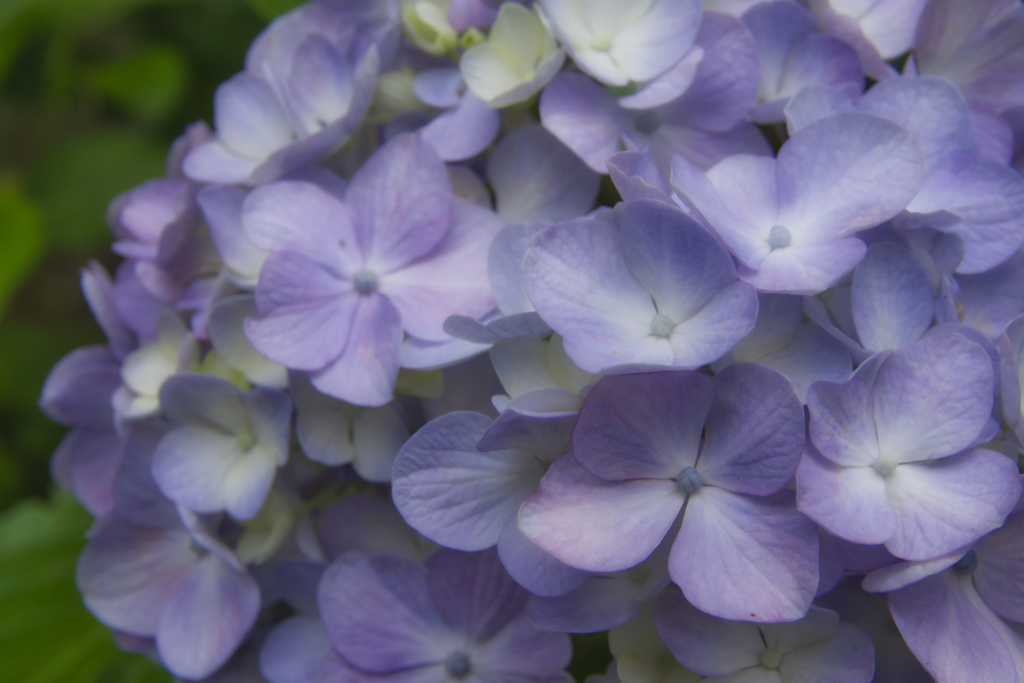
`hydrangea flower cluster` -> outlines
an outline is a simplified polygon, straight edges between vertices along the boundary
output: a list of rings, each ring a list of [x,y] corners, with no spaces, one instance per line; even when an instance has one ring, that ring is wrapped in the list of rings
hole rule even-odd
[[[315,0],[273,21],[249,49],[244,70],[217,89],[213,129],[197,122],[172,146],[165,175],[116,197],[107,216],[122,260],[112,276],[95,262],[82,271],[82,290],[109,342],[76,350],[56,365],[42,390],[41,409],[71,429],[52,459],[52,475],[97,518],[76,571],[84,602],[124,648],[152,654],[181,680],[283,683],[569,683],[570,634],[608,632],[614,662],[595,682],[1024,682],[1024,506],[1018,461],[1024,447],[1024,6],[1017,0],[706,0]]]

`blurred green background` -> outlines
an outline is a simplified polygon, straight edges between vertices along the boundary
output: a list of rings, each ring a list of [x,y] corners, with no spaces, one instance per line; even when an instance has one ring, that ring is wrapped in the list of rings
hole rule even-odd
[[[118,260],[108,249],[112,238],[104,221],[105,205],[117,194],[149,178],[162,175],[167,148],[190,121],[212,118],[212,96],[217,85],[242,68],[246,47],[269,19],[299,4],[296,0],[0,0],[0,656],[0,683],[129,683],[166,681],[170,678],[145,657],[118,652],[107,630],[95,622],[82,605],[73,580],[74,565],[91,519],[69,496],[56,490],[49,480],[47,461],[66,430],[45,418],[35,407],[41,385],[53,363],[77,346],[104,341],[80,294],[78,269],[94,257],[112,271]]]

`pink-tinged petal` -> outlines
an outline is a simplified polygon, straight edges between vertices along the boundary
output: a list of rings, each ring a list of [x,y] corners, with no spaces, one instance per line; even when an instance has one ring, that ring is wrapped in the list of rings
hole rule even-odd
[[[613,225],[588,219],[581,219],[551,227],[535,235],[524,259],[523,272],[527,294],[540,315],[561,335],[573,328],[621,339],[635,339],[649,334],[651,321],[656,311],[649,293],[640,285],[629,271],[620,250],[620,233]]]
[[[987,422],[992,411],[993,375],[991,360],[981,346],[959,334],[927,336],[912,345],[896,351],[880,367],[873,386],[875,423],[878,435],[879,449],[899,462],[907,462],[944,457],[970,447]]]
[[[849,235],[854,231],[874,226],[892,217],[907,206],[920,187],[923,170],[923,158],[920,146],[910,131],[881,117],[850,111],[828,117],[805,127],[786,142],[778,156],[779,223],[792,231],[795,244],[818,244]]]
[[[400,313],[403,329],[413,336],[430,341],[445,341],[451,337],[442,328],[448,315],[459,314],[477,319],[495,307],[487,272],[488,251],[495,236],[504,226],[503,221],[490,210],[456,197],[452,204],[451,226],[446,235],[430,253],[398,270],[380,277],[380,291],[389,297]]]
[[[453,638],[444,621],[431,602],[427,569],[410,559],[391,555],[365,556],[358,553],[347,553],[334,561],[326,570],[318,588],[319,611],[332,644],[348,662],[366,671],[384,673],[415,666],[442,662],[452,648],[445,647]]]
[[[704,612],[726,619],[766,622],[790,621],[805,616],[818,584],[818,536],[816,526],[796,509],[793,494],[787,490],[765,497],[739,495],[714,487],[705,487],[689,496],[680,533],[669,560],[670,573],[689,601]]]
[[[793,477],[799,463],[804,444],[804,420],[803,407],[790,382],[779,372],[762,365],[743,363],[727,367],[714,379],[714,401],[705,427],[704,444],[697,466],[706,484],[717,486],[733,492],[760,496],[775,493]]]
[[[674,480],[683,468],[695,466],[705,419],[712,405],[713,383],[707,376],[696,372],[663,372],[609,376],[597,383],[587,395],[573,431],[572,448],[577,463],[592,474],[606,480],[618,481],[645,478]]]
[[[356,216],[356,227],[360,245],[369,268],[382,276],[427,253],[441,241],[448,231],[451,214],[452,194],[451,183],[443,163],[430,145],[417,136],[409,134],[395,137],[371,156],[353,177],[346,191],[345,200]]]
[[[475,553],[466,553],[448,549],[441,549],[430,557],[427,563],[430,572],[428,582],[431,600],[446,623],[451,629],[471,642],[481,643],[489,640],[509,622],[524,611],[528,593],[513,581],[502,565],[495,548]]]
[[[521,504],[534,493],[543,474],[543,466],[528,452],[516,450],[480,452],[476,446],[492,422],[488,418],[476,412],[454,412],[437,418],[412,436],[399,453],[392,470],[392,493],[396,506],[408,523],[425,536],[448,547],[469,551],[485,549],[497,543],[503,526],[510,517],[514,517]]]
[[[834,463],[843,466],[871,466],[880,455],[874,419],[874,398],[869,384],[859,378],[843,383],[824,381],[813,383],[808,391],[808,406],[810,413],[809,438],[820,453]]]
[[[877,243],[870,247],[865,258],[858,266],[854,274],[852,289],[852,311],[859,339],[865,348],[873,350],[898,349],[917,341],[931,325],[935,312],[935,300],[927,272],[909,250],[895,243]]]
[[[724,159],[713,166],[706,175],[683,157],[673,156],[671,164],[671,184],[690,208],[696,211],[718,234],[741,263],[755,268],[769,253],[769,247],[756,238],[757,234],[775,223],[777,218],[777,190],[775,184],[775,159],[747,155],[739,155]],[[739,187],[745,187],[747,192],[739,192]]]
[[[898,524],[895,534],[885,545],[897,557],[913,560],[922,560],[935,557],[966,545],[1001,526],[1021,496],[1021,483],[1016,464],[1003,454],[982,449],[975,449],[959,455],[930,462],[918,462],[900,465],[886,481],[888,498],[896,512]]]
[[[308,181],[286,180],[261,186],[251,191],[243,202],[241,219],[245,235],[253,245],[267,252],[294,251],[323,266],[329,273],[348,278],[363,266],[352,210],[326,190]]]
[[[332,649],[330,641],[319,618],[300,614],[290,617],[276,626],[267,636],[260,648],[259,659],[260,673],[271,683],[315,683],[317,672]]]
[[[471,92],[467,91],[457,106],[441,114],[419,131],[420,137],[430,144],[444,161],[458,161],[472,158],[488,147],[498,133],[500,122],[500,112],[490,107]]]
[[[266,357],[292,368],[314,370],[322,367],[339,356],[347,345],[360,299],[347,280],[341,279],[315,262],[296,252],[280,252],[272,255],[264,265],[256,292],[258,317],[245,320],[245,333],[255,348]]]
[[[979,564],[973,575],[977,590],[995,612],[1006,619],[1020,623],[1024,620],[1024,586],[1021,582],[1021,563],[1024,558],[1024,535],[1021,528],[1024,523],[1022,505],[1019,501],[1017,507],[1007,519],[1004,525],[981,539],[975,547]]]
[[[399,352],[402,340],[402,330],[400,314],[392,302],[385,296],[375,293],[358,297],[348,342],[340,356],[324,368],[310,374],[311,383],[322,392],[356,405],[371,407],[382,406],[392,400],[399,367]]]
[[[653,606],[654,623],[659,635],[675,656],[683,665],[697,673],[708,676],[725,676],[745,668],[759,666],[761,654],[766,646],[757,624],[721,620],[702,612],[691,605],[680,593],[665,593],[658,597]]]
[[[216,671],[233,653],[255,622],[260,606],[260,593],[258,585],[252,577],[229,566],[214,554],[207,554],[194,568],[172,597],[161,615],[156,638],[157,650],[164,665],[175,675],[187,679],[201,679]]]
[[[696,316],[720,288],[736,281],[735,267],[729,254],[711,233],[677,208],[654,200],[638,200],[627,205],[621,216],[621,240],[623,257],[631,273],[651,295],[659,312],[669,317],[677,324]]]
[[[540,103],[540,113],[543,126],[575,153],[592,169],[599,173],[607,173],[607,158],[622,150],[621,132],[625,127],[629,114],[620,108],[612,95],[598,84],[583,74],[564,72],[554,78],[543,91]]]
[[[547,597],[562,595],[576,589],[591,577],[590,573],[571,567],[560,561],[525,537],[518,528],[516,517],[511,516],[502,530],[497,547],[502,564],[516,582],[535,595]]]
[[[610,482],[596,477],[579,466],[568,453],[554,462],[542,480],[537,494],[525,502],[519,511],[518,524],[521,531],[539,546],[570,566],[594,572],[610,572],[624,570],[646,559],[657,547],[671,527],[684,501],[684,495],[674,480],[639,479],[630,481]]]
[[[568,665],[572,657],[572,644],[568,634],[553,634],[536,627],[524,611],[505,624],[501,630],[490,640],[481,644],[473,655],[481,670],[480,678],[486,681],[495,680],[504,683],[526,683],[530,682],[571,683],[572,679],[563,669]],[[496,679],[490,679],[489,672],[497,673]]]
[[[941,572],[953,566],[963,559],[966,553],[964,548],[959,548],[948,554],[922,561],[909,561],[899,562],[878,568],[867,574],[862,582],[861,586],[864,591],[872,593],[890,592],[898,590]]]
[[[854,269],[863,258],[867,249],[865,244],[859,239],[851,237],[818,244],[793,244],[787,247],[774,250],[761,261],[756,271],[740,265],[738,269],[739,278],[764,292],[810,295],[821,293],[836,284],[839,279]]]
[[[988,608],[972,586],[970,577],[962,577],[951,571],[945,571],[888,595],[889,605],[894,619],[905,641],[922,665],[940,682],[983,680],[992,683],[1013,683],[1018,680],[1015,658],[1010,648],[1019,649],[1020,645],[1008,627]]]
[[[79,557],[76,569],[76,583],[89,610],[107,626],[136,635],[152,636],[157,633],[160,616],[167,603],[195,565],[196,557],[190,549],[192,537],[181,527],[166,529],[153,529],[132,525],[115,518],[95,535]]]
[[[896,514],[887,497],[885,479],[872,467],[841,467],[823,456],[807,441],[804,454],[796,473],[798,509],[835,535],[852,542],[864,545],[877,545],[888,541],[896,531],[897,523]]]

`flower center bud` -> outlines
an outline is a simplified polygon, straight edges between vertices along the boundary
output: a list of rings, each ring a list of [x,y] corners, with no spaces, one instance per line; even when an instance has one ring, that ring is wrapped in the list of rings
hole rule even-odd
[[[471,664],[467,655],[457,650],[450,653],[445,659],[444,664],[446,672],[453,678],[461,678],[467,675],[471,668]]]
[[[655,314],[652,319],[650,330],[653,335],[664,337],[668,337],[670,334],[675,324],[671,318],[663,314]]]
[[[883,477],[887,477],[893,473],[898,465],[897,461],[890,456],[883,453],[871,466],[878,471]]]
[[[978,562],[976,554],[974,550],[972,550],[958,561],[953,567],[954,571],[958,574],[964,576],[972,575],[976,570],[978,566]]]
[[[784,226],[780,225],[776,225],[771,228],[769,235],[769,242],[773,250],[779,248],[789,246],[791,242],[791,232]]]
[[[363,295],[367,295],[376,291],[378,286],[378,279],[375,273],[368,270],[364,269],[356,272],[353,277],[353,284],[357,292]]]
[[[652,111],[648,111],[638,115],[635,121],[635,125],[638,130],[646,134],[652,134],[663,124],[657,114]]]
[[[680,489],[685,493],[691,493],[697,490],[703,486],[703,479],[699,472],[694,467],[684,467],[677,476],[677,483]]]
[[[612,45],[612,39],[610,35],[603,32],[598,32],[593,38],[591,44],[592,49],[602,51],[608,51]]]
[[[783,656],[779,650],[772,648],[766,648],[761,656],[761,664],[765,667],[772,670],[778,669],[782,662]]]

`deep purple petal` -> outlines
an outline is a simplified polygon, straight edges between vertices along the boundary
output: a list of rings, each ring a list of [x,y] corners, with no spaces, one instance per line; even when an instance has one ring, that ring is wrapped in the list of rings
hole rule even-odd
[[[346,660],[366,671],[384,673],[400,669],[443,661],[449,652],[445,644],[452,638],[444,621],[431,602],[426,568],[407,558],[385,555],[369,557],[356,553],[348,553],[338,558],[328,567],[320,584],[318,601],[321,617],[333,645]]]
[[[775,493],[791,479],[796,471],[804,445],[804,418],[802,406],[790,382],[779,372],[762,365],[744,363],[731,366],[723,370],[714,381],[714,400],[705,427],[704,444],[697,467],[706,483],[734,492],[761,496]]]
[[[665,372],[610,376],[600,381],[588,394],[573,432],[572,449],[577,462],[592,474],[607,480],[626,480],[639,478],[674,479],[683,468],[695,466],[704,420],[712,406],[713,384],[705,375],[693,372]]]

